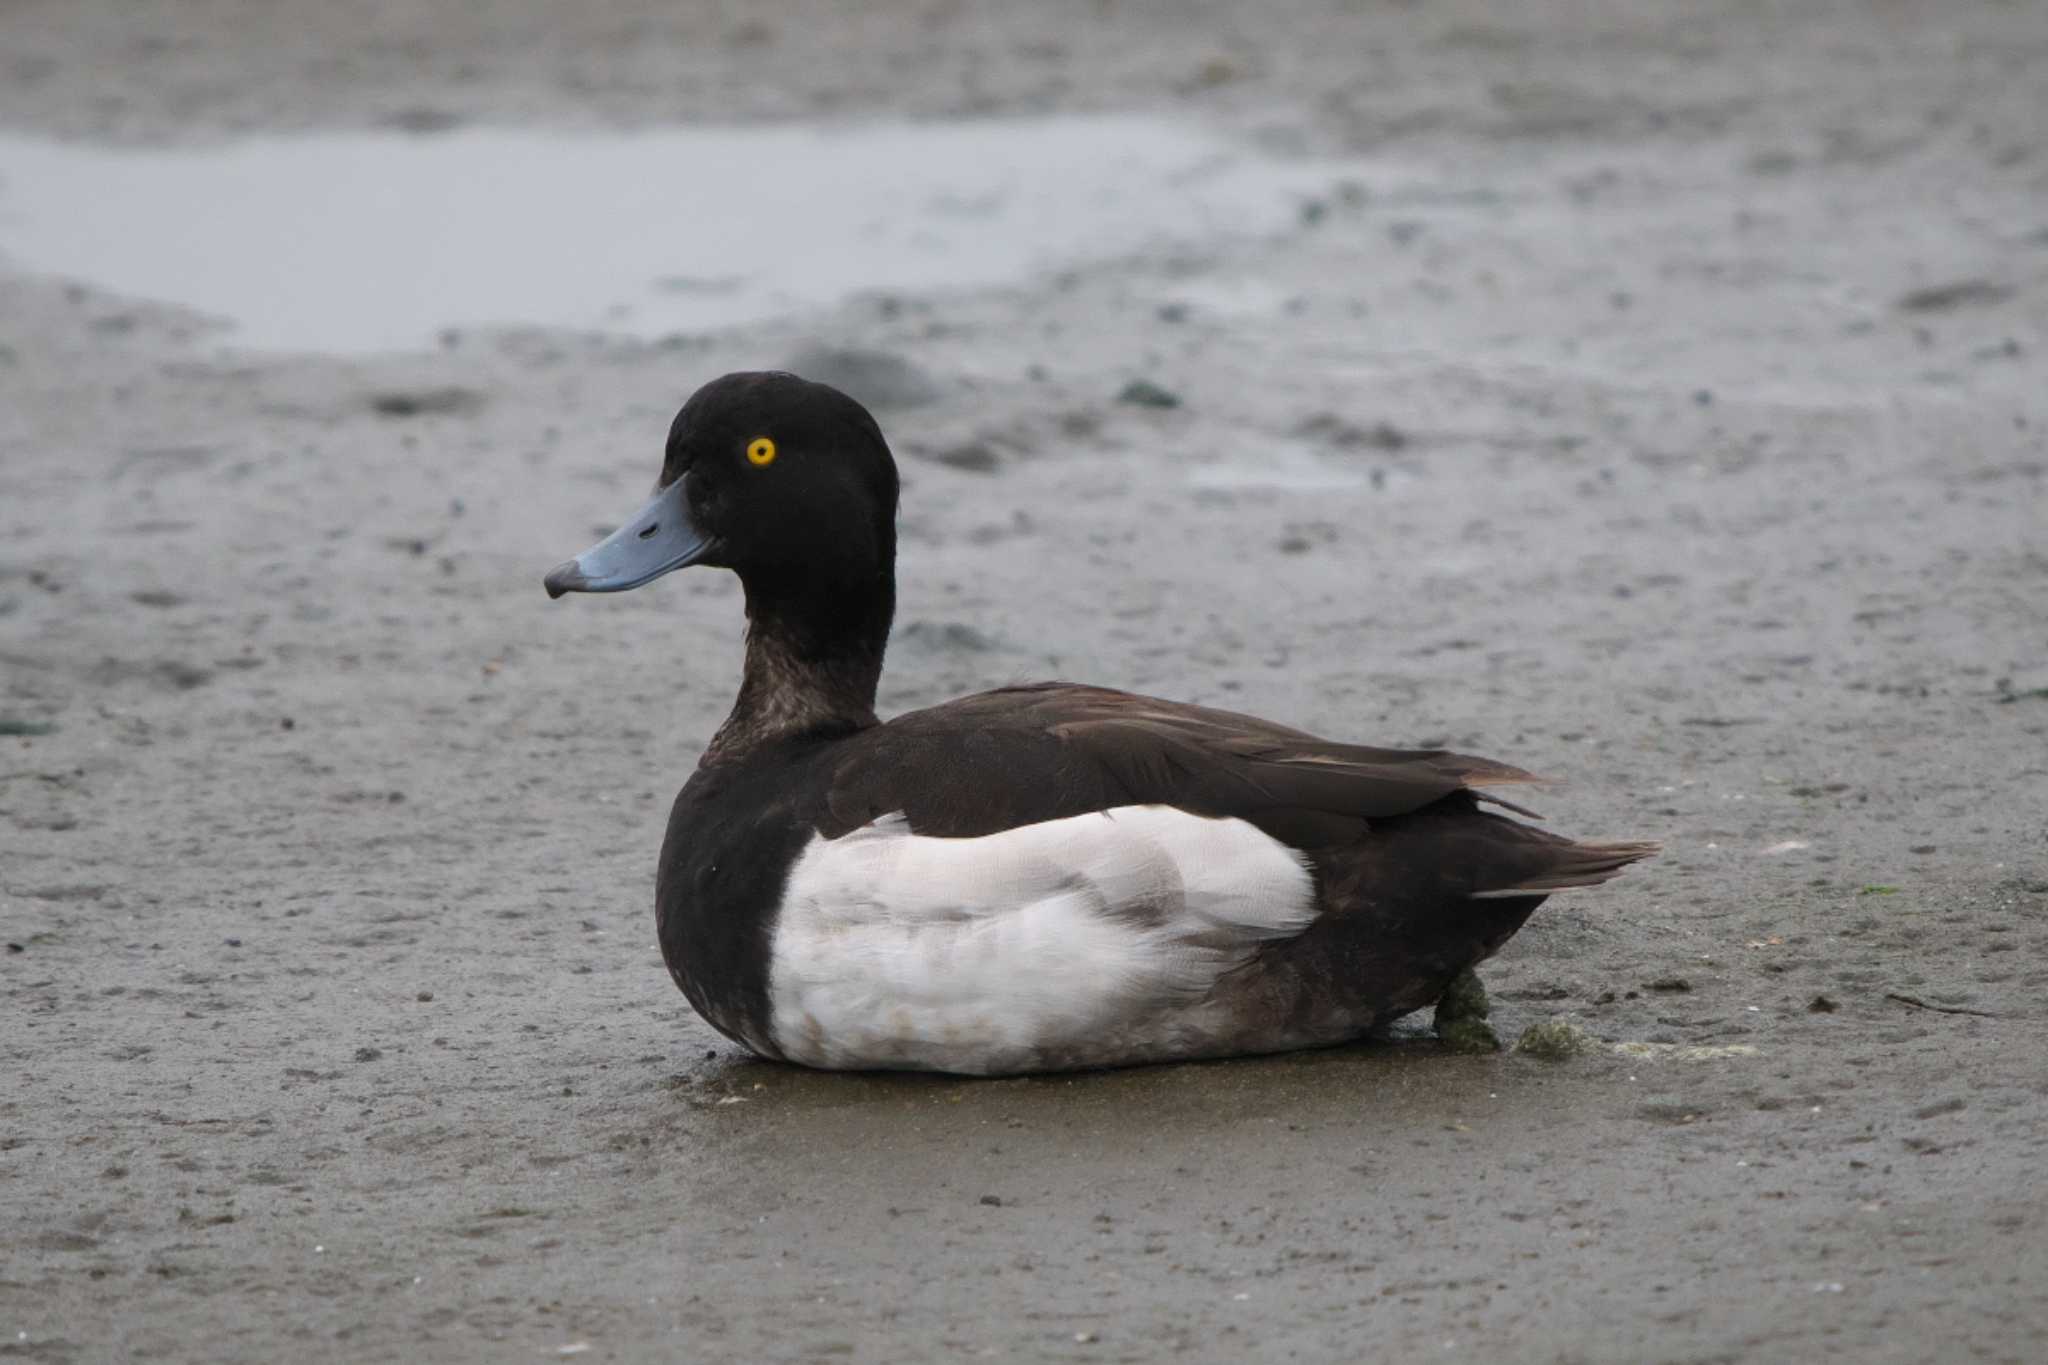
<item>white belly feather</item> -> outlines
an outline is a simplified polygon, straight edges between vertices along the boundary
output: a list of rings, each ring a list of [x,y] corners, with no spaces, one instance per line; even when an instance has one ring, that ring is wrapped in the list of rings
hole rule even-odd
[[[1164,806],[1128,806],[964,840],[915,835],[901,816],[886,817],[836,840],[812,839],[791,870],[773,940],[769,990],[775,1041],[787,1057],[814,1066],[919,1068],[986,1073],[1174,1055],[1203,1030],[1203,1004],[1215,982],[1267,941],[1300,933],[1315,917],[1312,877],[1297,853],[1243,820],[1205,818]]]

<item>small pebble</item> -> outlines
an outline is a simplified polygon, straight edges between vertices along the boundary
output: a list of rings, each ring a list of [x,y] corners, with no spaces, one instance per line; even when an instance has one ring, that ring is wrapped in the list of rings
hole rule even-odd
[[[986,441],[971,440],[942,450],[932,457],[937,462],[966,472],[983,473],[993,472],[999,468],[1001,461],[997,453]]]
[[[1140,379],[1131,381],[1118,394],[1118,402],[1157,409],[1170,409],[1179,407],[1182,401],[1177,394],[1147,380]]]

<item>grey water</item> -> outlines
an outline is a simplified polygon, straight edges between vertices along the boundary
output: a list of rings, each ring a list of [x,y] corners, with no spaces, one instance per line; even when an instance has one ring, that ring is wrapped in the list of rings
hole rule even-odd
[[[543,325],[651,337],[711,330],[832,305],[858,294],[983,288],[1028,280],[1049,269],[1283,228],[1332,177],[1330,167],[1277,158],[1178,120],[1111,115],[919,124],[703,127],[599,135],[468,128],[434,136],[358,133],[256,139],[195,148],[122,149],[0,136],[0,256],[17,268],[184,307],[226,322],[231,346],[355,354],[429,347],[446,328]]]

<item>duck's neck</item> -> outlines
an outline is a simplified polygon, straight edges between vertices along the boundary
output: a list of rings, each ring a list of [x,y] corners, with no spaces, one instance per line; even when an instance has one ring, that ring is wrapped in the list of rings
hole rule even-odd
[[[743,680],[734,706],[699,762],[702,767],[734,761],[765,744],[799,736],[833,737],[877,724],[874,703],[894,607],[893,574],[886,574],[866,592],[827,599],[808,586],[796,592],[778,592],[771,586],[747,583],[748,626]]]

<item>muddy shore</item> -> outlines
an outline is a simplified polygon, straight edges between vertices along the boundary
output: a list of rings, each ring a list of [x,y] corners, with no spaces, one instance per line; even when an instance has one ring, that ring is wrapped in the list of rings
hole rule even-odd
[[[245,136],[498,127],[604,132],[735,121],[981,120],[1124,112],[1183,119],[1264,156],[1344,163],[1279,229],[1085,261],[990,288],[866,295],[742,325],[653,338],[533,327],[471,330],[421,352],[341,356],[247,350],[218,318],[0,263],[0,1358],[31,1360],[999,1360],[2032,1361],[2048,1323],[2048,426],[2048,12],[2033,4],[1713,3],[726,6],[213,2],[164,10],[48,0],[0,9],[0,133],[41,140],[191,148]],[[1237,708],[1361,742],[1451,744],[1562,778],[1537,806],[1566,833],[1663,840],[1666,854],[1604,890],[1555,899],[1485,972],[1503,1034],[1566,1016],[1601,1042],[1574,1061],[1451,1054],[1423,1035],[1308,1056],[1029,1080],[822,1076],[749,1061],[690,1014],[652,945],[652,870],[668,802],[731,699],[742,623],[734,584],[707,573],[617,598],[547,603],[539,574],[637,505],[679,399],[723,370],[797,362],[868,386],[905,473],[901,602],[883,709],[1051,674]],[[1178,406],[1118,401],[1140,379]]]

